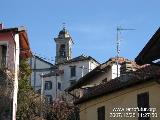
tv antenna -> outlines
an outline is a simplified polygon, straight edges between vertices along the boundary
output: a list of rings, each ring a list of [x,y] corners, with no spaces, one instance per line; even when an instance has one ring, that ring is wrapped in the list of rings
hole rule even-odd
[[[118,72],[119,72],[118,68],[119,60],[118,62],[120,51],[120,42],[119,33],[120,35],[121,31],[128,30],[136,30],[134,29],[123,28],[120,26],[117,27],[117,32],[116,45],[116,50],[117,54],[116,59],[117,57],[116,61],[117,67],[117,78],[119,76]]]

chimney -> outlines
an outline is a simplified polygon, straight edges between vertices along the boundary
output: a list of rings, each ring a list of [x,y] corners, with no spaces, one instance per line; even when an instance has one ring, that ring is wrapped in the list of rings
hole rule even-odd
[[[4,28],[3,23],[0,23],[0,30],[2,30]]]
[[[138,66],[135,65],[137,64],[131,61],[126,61],[121,64],[120,72],[121,74],[125,74],[126,72],[135,71],[138,69]]]

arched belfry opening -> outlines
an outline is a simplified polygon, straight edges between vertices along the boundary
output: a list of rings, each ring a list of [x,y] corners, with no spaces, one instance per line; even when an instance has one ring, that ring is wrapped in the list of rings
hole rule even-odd
[[[60,47],[59,51],[60,57],[65,57],[66,56],[65,45],[66,44],[62,44]]]

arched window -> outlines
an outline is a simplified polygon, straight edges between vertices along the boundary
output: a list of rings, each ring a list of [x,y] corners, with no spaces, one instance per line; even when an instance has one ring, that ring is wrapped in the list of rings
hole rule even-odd
[[[61,57],[65,57],[66,56],[65,53],[65,45],[63,44],[61,45],[59,50],[60,54]]]

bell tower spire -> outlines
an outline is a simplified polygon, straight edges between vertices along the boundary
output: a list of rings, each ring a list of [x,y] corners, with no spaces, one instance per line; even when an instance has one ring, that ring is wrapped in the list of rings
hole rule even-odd
[[[64,62],[70,59],[71,59],[72,47],[73,42],[71,37],[69,33],[66,29],[66,25],[67,24],[63,23],[63,28],[59,33],[57,38],[54,38],[56,45],[56,51],[55,64],[59,64]]]

